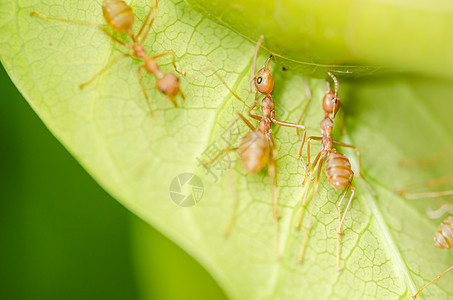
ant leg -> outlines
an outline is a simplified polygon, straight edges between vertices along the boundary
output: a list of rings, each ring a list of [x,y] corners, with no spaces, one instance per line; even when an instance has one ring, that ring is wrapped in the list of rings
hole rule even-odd
[[[219,152],[215,157],[208,161],[203,164],[206,166],[208,166],[219,158],[224,154],[233,151],[238,150],[238,147],[233,147],[235,148],[226,148]]]
[[[353,181],[354,174],[352,174],[352,175],[345,190],[339,203],[337,206],[339,214],[339,224],[338,231],[337,231],[339,234],[343,234],[342,225],[344,221],[345,217],[346,214],[349,209],[349,208],[355,192],[355,189],[352,184],[352,179]],[[342,218],[340,221],[341,211],[341,206],[344,199],[350,187],[352,192],[346,208]]]
[[[271,135],[272,151],[270,154],[268,172],[269,176],[271,180],[271,191],[273,207],[274,232],[275,240],[275,249],[277,258],[280,258],[279,243],[279,230],[278,221],[280,217],[278,210],[278,179],[277,181],[278,173],[277,162],[278,152],[273,138]]]
[[[126,57],[130,57],[132,55],[126,54],[120,54],[122,55],[118,55],[112,60],[89,80],[79,85],[79,86],[81,89],[92,82],[97,78],[99,77],[106,71],[121,59]]]
[[[299,257],[299,263],[303,263],[305,250],[306,248],[307,243],[309,234],[311,219],[313,214],[314,206],[316,199],[317,194],[319,185],[321,170],[324,162],[326,158],[324,156],[320,161],[319,165],[318,166],[318,171],[317,178],[315,184],[312,202],[311,206],[308,220],[305,233],[301,251]]]
[[[308,194],[308,190],[309,190],[311,184],[311,180],[309,180],[308,185],[305,190],[303,200],[301,212],[299,216],[296,228],[298,231],[300,228],[301,222],[304,214],[306,202]],[[304,183],[307,176],[308,173],[311,179],[312,176],[315,168],[318,163],[321,156],[321,152],[319,152],[317,156],[309,173],[307,172],[304,179]]]
[[[181,96],[182,100],[185,100],[185,95],[184,94],[180,89],[179,94]]]
[[[422,183],[413,184],[407,185],[402,188],[397,190],[396,192],[407,199],[410,199],[431,198],[449,195],[453,195],[453,190],[440,191],[432,192],[420,192],[408,193],[405,191],[418,187],[422,185],[428,188],[434,188],[441,185],[448,183],[453,183],[453,175],[448,175],[438,178],[429,180]]]
[[[101,25],[84,21],[74,20],[64,19],[60,18],[56,18],[43,15],[36,12],[31,12],[30,15],[40,17],[46,19],[58,21],[67,23],[83,25],[99,29],[116,42],[124,46],[129,49],[133,49],[131,45],[125,43],[117,38],[111,33],[103,27]]]
[[[274,171],[272,172],[273,174],[273,178],[275,189],[279,188],[278,187],[277,182],[277,173],[278,175],[277,168],[277,164],[278,152],[276,147],[275,142],[272,136],[270,136],[272,145],[272,156],[270,161],[273,165]],[[277,197],[274,197],[273,206],[274,204],[274,214],[275,218],[279,219],[278,206]],[[274,194],[276,194],[275,191]]]
[[[344,118],[345,114],[343,109],[341,109],[341,115],[339,127],[340,135],[343,136],[344,134]]]
[[[354,174],[353,173],[343,195],[337,207],[338,209],[338,219],[339,223],[337,231],[337,267],[339,272],[342,268],[341,269],[340,259],[340,234],[343,234],[342,226],[346,215],[350,207],[353,197],[355,193],[355,189],[351,182],[353,178]],[[350,187],[351,189],[351,195],[344,213],[342,217],[341,216],[341,205]]]
[[[177,107],[177,103],[175,99],[173,98],[175,97],[168,97],[168,98],[172,103],[174,106],[175,107]]]
[[[449,151],[446,151],[453,147],[453,142],[450,142],[435,153],[427,157],[416,159],[405,159],[398,161],[398,165],[403,167],[414,166],[428,166],[448,156]]]
[[[179,71],[176,66],[176,58],[175,54],[172,50],[165,52],[164,52],[160,54],[156,55],[150,58],[154,60],[156,59],[164,56],[171,55],[172,57],[172,64],[176,72],[180,74],[181,75],[185,76],[187,74],[183,71]]]
[[[255,91],[255,101],[253,105],[248,109],[247,113],[250,117],[255,119],[259,121],[261,121],[262,117],[257,115],[252,114],[251,111],[257,106],[258,102],[257,101],[258,97],[258,93],[259,92]]]
[[[447,203],[443,205],[438,209],[436,210],[432,210],[431,208],[427,208],[426,211],[427,214],[429,218],[433,219],[437,219],[444,215],[446,213],[448,213],[453,214],[453,203]]]
[[[453,269],[453,265],[450,267],[442,273],[429,283],[427,284],[418,291],[412,298],[415,299],[416,299],[416,298],[420,292],[430,285],[436,281],[444,275]]]
[[[259,121],[261,121],[262,117],[257,115],[252,114],[248,114],[250,117]]]
[[[298,129],[302,129],[304,132],[300,149],[298,153],[298,157],[303,163],[305,171],[307,172],[307,166],[302,156],[302,150],[305,142],[306,134],[306,127],[302,125],[292,123],[281,121],[275,120],[277,119],[272,118],[271,121],[281,126],[297,128]]]
[[[244,117],[241,113],[237,112],[237,116],[238,114],[240,118],[241,116],[241,118],[251,130],[256,130],[256,128]]]
[[[230,235],[236,213],[238,202],[238,200],[235,186],[234,181],[231,170],[229,167],[228,169],[229,178],[230,182],[230,186],[232,191],[233,197],[233,201],[231,210],[229,220],[225,229],[225,236],[229,236]]]
[[[301,123],[306,112],[310,103],[312,98],[311,91],[310,91],[306,77],[302,76],[304,83],[306,96],[307,98],[307,102],[297,123],[298,124],[300,124]],[[296,129],[298,137],[300,135],[299,128]]]
[[[154,11],[154,14],[148,26],[140,43],[142,45],[146,39],[151,27],[152,27],[154,21],[157,16],[158,10],[158,0],[155,0],[155,6],[153,10],[151,7],[139,31],[136,36],[136,37],[138,40],[147,23],[151,15],[151,12]]]
[[[251,116],[251,112],[257,105],[257,101],[255,101],[255,103],[251,106],[249,108],[247,112],[248,115]]]
[[[257,115],[252,114],[251,112],[257,105],[257,101],[255,101],[255,103],[249,108],[247,112],[248,116],[259,121],[261,121],[262,117]]]
[[[238,147],[228,148],[229,141],[231,137],[231,132],[234,125],[236,121],[238,116],[242,119],[251,130],[255,130],[252,124],[240,113],[236,113],[233,118],[232,122],[230,123],[228,132],[227,137],[225,141],[225,145],[223,150],[219,153],[212,159],[209,161],[204,163],[205,166],[207,166],[216,160],[224,154],[238,149]],[[234,219],[236,212],[238,200],[230,168],[228,170],[230,179],[230,183],[233,193],[233,203],[231,212],[229,220],[225,230],[225,236],[228,236],[230,233],[233,225]]]
[[[237,112],[234,117],[230,125],[229,132],[224,149],[218,153],[215,157],[207,162],[204,163],[205,166],[207,166],[219,158],[222,154],[237,150],[238,148],[239,147],[229,148],[227,147],[232,128],[236,120],[238,115],[252,131],[256,129],[241,113]]]
[[[368,182],[364,176],[362,172],[361,163],[361,159],[360,152],[358,148],[352,145],[351,145],[336,141],[333,141],[333,144],[339,145],[339,146],[351,148],[355,150],[357,156],[359,167],[359,176],[363,179],[366,184],[368,188],[371,192],[373,196],[376,196],[376,194],[374,190]]]
[[[227,147],[228,143],[227,141],[225,147],[225,148],[218,153],[215,157],[208,161],[203,164],[206,166],[208,166],[219,158],[224,154],[229,152],[238,150],[238,147],[230,148]]]
[[[234,183],[233,174],[232,176],[231,168],[228,168],[228,170],[230,185],[232,191],[233,197],[233,201],[229,219],[227,225],[225,229],[225,236],[229,236],[234,222],[234,218],[236,214],[237,207],[238,201],[237,195]],[[228,149],[229,139],[230,141],[233,126],[235,123],[238,115],[236,114],[235,114],[229,128],[226,140],[225,139],[225,144],[224,149]]]
[[[307,168],[310,164],[310,152],[311,140],[322,140],[322,137],[310,136],[307,140]],[[306,175],[302,184],[303,185],[304,185],[306,177]],[[302,154],[301,151],[298,155],[299,156],[303,155]]]
[[[256,72],[256,61],[258,52],[261,44],[264,38],[264,35],[261,35],[257,43],[253,60],[251,77],[252,77],[251,81],[250,82],[250,92],[252,92],[252,88],[256,90],[253,83],[256,77],[255,70]]]
[[[146,91],[146,87],[143,81],[143,76],[142,78],[141,70],[145,68],[145,63],[138,68],[137,73],[139,81],[140,84],[145,97],[148,108],[151,115],[153,114],[151,106],[148,95]]]
[[[236,99],[243,103],[246,103],[233,91],[223,79],[220,75],[217,74],[217,71],[214,72],[214,73],[218,78],[225,86]],[[211,69],[210,66],[209,69]]]
[[[402,192],[401,195],[407,199],[414,200],[414,199],[427,198],[432,198],[444,196],[449,195],[453,195],[453,190],[447,190],[445,191],[432,192],[420,193],[406,193]]]

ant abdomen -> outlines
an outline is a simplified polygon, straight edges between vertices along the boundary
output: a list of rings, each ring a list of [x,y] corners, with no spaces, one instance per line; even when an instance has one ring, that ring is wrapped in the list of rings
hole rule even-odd
[[[453,216],[450,216],[442,222],[437,231],[434,238],[434,245],[439,248],[444,249],[449,249],[453,247]]]
[[[349,159],[343,154],[333,150],[327,156],[324,171],[325,169],[325,174],[328,180],[331,184],[333,186],[337,189],[342,189],[348,185],[350,178],[353,173]]]
[[[131,31],[134,20],[134,15],[131,7],[121,0],[104,0],[102,6],[103,14],[107,24],[115,31],[119,33],[125,33]]]
[[[263,133],[257,130],[254,130],[247,133],[242,139],[239,148],[239,152],[243,166],[248,172],[255,173],[261,170],[267,163],[269,159],[270,151],[270,146],[268,141]]]

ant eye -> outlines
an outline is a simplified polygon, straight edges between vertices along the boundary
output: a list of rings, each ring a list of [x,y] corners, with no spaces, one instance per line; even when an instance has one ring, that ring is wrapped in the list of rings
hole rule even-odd
[[[261,84],[262,81],[262,77],[258,77],[257,79],[257,83],[260,84]]]
[[[161,93],[165,94],[166,92],[166,90],[164,89],[160,89]]]

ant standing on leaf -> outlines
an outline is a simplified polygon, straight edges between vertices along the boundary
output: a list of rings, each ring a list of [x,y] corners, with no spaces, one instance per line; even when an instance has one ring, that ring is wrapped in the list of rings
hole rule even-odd
[[[419,183],[408,185],[394,191],[396,193],[409,200],[412,200],[426,198],[435,198],[444,196],[453,195],[453,190],[446,190],[426,192],[406,192],[423,185],[429,188],[434,188],[441,185],[453,183],[453,175],[448,175],[446,176],[429,180],[423,183]],[[453,216],[449,216],[439,226],[434,238],[434,246],[441,249],[453,249]],[[438,276],[419,290],[411,297],[414,299],[426,288],[432,284],[453,269],[453,265],[452,265]],[[447,212],[451,204],[445,204],[440,208],[438,212],[434,211],[427,211],[429,217],[437,218],[438,214],[442,215],[446,210]],[[427,159],[422,159],[412,162],[408,160],[404,161],[399,165],[422,165],[431,162],[432,158]]]
[[[210,164],[226,153],[238,150],[243,165],[246,170],[251,173],[259,172],[268,164],[268,173],[271,180],[271,190],[273,209],[273,215],[275,235],[275,246],[277,257],[279,257],[278,220],[279,218],[277,188],[277,165],[278,151],[272,133],[271,127],[272,123],[283,126],[297,128],[304,131],[304,137],[301,144],[301,149],[303,148],[306,130],[305,126],[281,121],[275,119],[274,102],[270,94],[273,89],[274,82],[272,74],[269,68],[269,64],[272,56],[268,58],[263,68],[258,71],[255,76],[255,69],[257,54],[263,39],[262,35],[257,44],[253,61],[251,85],[253,84],[255,91],[255,102],[249,109],[247,113],[250,117],[259,121],[258,127],[256,127],[245,117],[241,113],[237,112],[232,122],[233,125],[238,116],[251,129],[242,139],[238,147],[228,148],[228,140],[225,148],[212,159],[205,163],[205,167]],[[261,108],[262,116],[255,115],[250,112],[257,106],[258,91],[266,96],[261,103]],[[242,102],[244,102],[224,81],[217,73],[215,73],[218,78],[227,88],[235,98]],[[235,201],[227,230],[228,235],[232,225],[236,207],[236,201]]]
[[[157,15],[158,9],[157,0],[155,2],[154,15],[151,17],[152,10],[149,11],[140,29],[137,34],[133,34],[132,27],[135,19],[131,7],[121,0],[104,0],[102,4],[102,9],[104,17],[107,24],[114,32],[121,33],[127,33],[131,39],[133,43],[129,44],[120,40],[102,26],[101,25],[77,20],[72,20],[56,18],[43,15],[36,12],[31,12],[31,16],[36,16],[46,19],[64,22],[89,26],[99,29],[119,44],[131,50],[132,54],[122,54],[114,59],[91,79],[86,82],[81,84],[80,89],[93,81],[108,69],[121,58],[128,57],[138,58],[144,62],[138,69],[139,82],[141,86],[146,99],[149,111],[152,115],[152,110],[141,73],[143,69],[157,77],[156,84],[156,88],[163,94],[168,97],[175,107],[177,106],[175,98],[178,94],[184,99],[184,95],[179,88],[179,79],[174,73],[163,73],[159,68],[156,59],[164,56],[171,55],[173,59],[172,64],[176,72],[184,76],[186,72],[181,72],[177,70],[175,62],[176,59],[173,51],[169,51],[150,57],[146,53],[143,47],[145,41]]]
[[[441,223],[436,233],[435,232],[434,243],[435,247],[442,249],[453,249],[453,216],[449,216]],[[447,269],[433,280],[420,289],[417,293],[413,295],[412,299],[416,299],[419,293],[436,281],[444,275],[453,269],[453,265]]]
[[[296,227],[299,231],[307,199],[308,193],[316,166],[318,166],[318,168],[312,201],[303,243],[299,258],[299,263],[303,262],[307,242],[310,228],[310,224],[318,189],[322,167],[325,161],[325,166],[324,171],[327,179],[332,186],[339,190],[345,188],[345,190],[338,205],[337,252],[337,264],[338,270],[341,270],[340,259],[340,248],[339,235],[343,233],[342,226],[346,215],[350,207],[355,191],[352,181],[354,176],[349,159],[343,154],[337,151],[333,146],[334,144],[339,146],[351,148],[355,150],[358,158],[360,176],[363,178],[360,159],[360,152],[355,146],[346,144],[332,140],[331,135],[334,125],[333,120],[341,105],[341,101],[337,95],[338,89],[338,82],[335,76],[329,72],[328,74],[332,79],[335,85],[335,90],[333,91],[328,82],[328,88],[323,98],[322,102],[324,113],[324,118],[321,123],[321,137],[310,136],[307,141],[307,167],[310,163],[310,144],[312,140],[321,141],[321,148],[312,165],[310,172],[306,174],[302,185],[304,185],[308,176],[309,179],[308,185],[305,190],[301,213],[298,220]],[[341,206],[349,189],[351,189],[351,195],[343,215],[341,213]],[[372,190],[367,182],[369,188]]]

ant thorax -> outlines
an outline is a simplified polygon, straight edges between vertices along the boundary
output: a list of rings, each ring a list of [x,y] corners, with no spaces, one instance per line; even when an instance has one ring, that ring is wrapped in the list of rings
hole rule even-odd
[[[324,138],[325,137],[329,136],[330,138],[333,127],[333,121],[327,116],[326,116],[321,123],[321,134]]]
[[[144,58],[145,65],[144,65],[146,70],[151,73],[156,75],[158,78],[162,78],[163,76],[162,72],[161,72],[157,63],[154,59],[147,57]]]
[[[263,115],[264,118],[271,118],[275,116],[273,116],[274,108],[274,103],[270,95],[266,95],[266,97],[262,100],[261,107],[261,108]]]
[[[264,134],[267,138],[269,140],[270,140],[270,136],[272,132],[271,129],[271,120],[267,118],[262,118],[258,126],[258,130]]]
[[[148,57],[144,49],[140,44],[134,43],[132,46],[132,50],[134,51],[134,55],[137,57],[141,59],[146,59]]]

